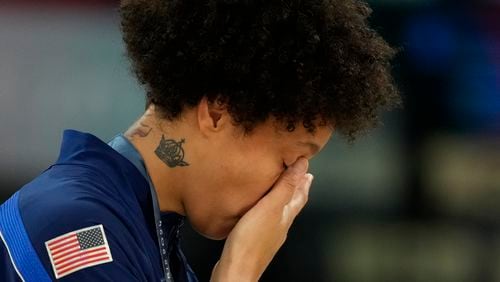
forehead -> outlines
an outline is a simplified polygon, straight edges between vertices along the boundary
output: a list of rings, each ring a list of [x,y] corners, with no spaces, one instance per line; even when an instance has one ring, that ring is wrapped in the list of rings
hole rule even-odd
[[[329,140],[334,130],[331,126],[321,125],[316,125],[315,131],[311,131],[305,128],[302,124],[296,125],[294,131],[289,131],[284,123],[271,119],[270,119],[265,122],[255,127],[248,136],[252,139],[271,142],[294,143],[305,146],[315,145],[321,149]]]

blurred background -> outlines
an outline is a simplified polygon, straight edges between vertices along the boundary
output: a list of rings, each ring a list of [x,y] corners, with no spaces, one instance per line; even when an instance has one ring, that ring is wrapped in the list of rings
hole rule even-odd
[[[286,243],[263,276],[262,281],[421,282],[500,281],[500,1],[372,0],[374,12],[370,22],[391,44],[401,49],[394,65],[394,73],[405,99],[405,108],[386,115],[383,126],[351,146],[336,136],[312,164],[315,181],[308,206],[296,221]],[[13,0],[0,2],[0,153],[0,202],[56,161],[63,129],[70,128],[91,132],[106,141],[127,128],[142,112],[144,105],[143,92],[131,73],[120,36],[117,1],[63,0],[38,1]],[[201,281],[207,281],[224,242],[213,242],[196,235],[186,223],[184,230],[185,252]]]

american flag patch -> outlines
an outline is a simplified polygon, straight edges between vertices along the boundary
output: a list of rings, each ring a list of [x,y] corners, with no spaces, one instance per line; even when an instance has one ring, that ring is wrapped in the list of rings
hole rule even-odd
[[[112,258],[108,243],[102,225],[96,225],[67,233],[50,240],[45,243],[55,275],[56,279],[58,279],[82,269],[112,261]]]

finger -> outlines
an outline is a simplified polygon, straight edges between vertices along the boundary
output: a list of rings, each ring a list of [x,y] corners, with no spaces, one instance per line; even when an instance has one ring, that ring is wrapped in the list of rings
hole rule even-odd
[[[282,207],[290,202],[296,190],[305,177],[306,172],[308,168],[308,161],[304,158],[300,158],[291,166],[286,170],[282,174],[271,190],[262,200],[268,201],[280,207]]]
[[[286,214],[285,217],[291,225],[294,219],[300,212],[307,203],[310,189],[313,179],[313,175],[308,173],[300,185],[296,190],[292,197],[290,201],[286,206],[285,210]]]

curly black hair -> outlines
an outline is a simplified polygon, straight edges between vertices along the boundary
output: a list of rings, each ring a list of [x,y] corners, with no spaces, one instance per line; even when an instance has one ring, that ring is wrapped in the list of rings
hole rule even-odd
[[[135,72],[141,84],[145,85],[147,92],[147,103],[156,104],[167,119],[172,120],[178,117],[186,107],[196,106],[203,97],[224,102],[235,122],[250,131],[258,124],[271,116],[284,123],[289,131],[293,131],[296,125],[302,123],[309,131],[314,131],[317,125],[330,125],[352,141],[360,133],[378,125],[380,109],[388,109],[400,104],[400,96],[392,78],[390,62],[396,52],[368,24],[367,19],[372,11],[365,2],[354,0],[123,0],[120,7],[121,23],[124,41]]]

